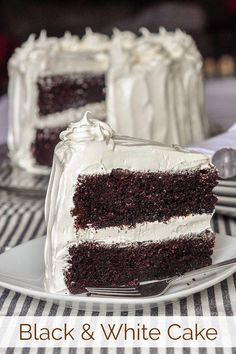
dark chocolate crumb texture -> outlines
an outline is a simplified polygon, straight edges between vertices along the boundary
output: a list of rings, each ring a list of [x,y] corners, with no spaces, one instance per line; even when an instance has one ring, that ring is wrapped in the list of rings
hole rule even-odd
[[[79,176],[74,197],[74,207],[71,213],[75,220],[75,226],[76,230],[92,227],[97,229],[116,226],[121,227],[126,226],[133,227],[138,223],[159,221],[160,222],[167,222],[171,217],[180,216],[186,216],[190,214],[195,214],[212,213],[217,199],[213,194],[212,190],[217,183],[217,171],[213,168],[200,170],[183,172],[181,173],[135,172],[119,169],[114,169],[108,174]]]
[[[105,78],[104,74],[84,73],[74,73],[59,75],[53,75],[41,77],[39,78],[37,83],[38,91],[38,104],[39,114],[42,118],[47,115],[54,113],[63,111],[70,108],[78,108],[90,103],[95,103],[105,101]]]
[[[100,287],[103,286],[116,286],[137,284],[142,281],[156,279],[181,274],[188,271],[206,266],[211,264],[211,257],[214,245],[215,236],[211,231],[206,231],[200,234],[186,235],[175,239],[171,239],[160,242],[146,242],[126,244],[103,244],[95,242],[86,242],[70,247],[69,252],[70,258],[67,268],[64,272],[65,281],[70,293],[75,294],[84,292],[86,286]]]
[[[35,139],[31,146],[31,151],[34,158],[37,164],[45,166],[51,166],[52,164],[54,151],[55,147],[59,141],[59,135],[62,130],[64,130],[64,127],[57,127],[55,128],[51,128],[37,129],[35,135]]]

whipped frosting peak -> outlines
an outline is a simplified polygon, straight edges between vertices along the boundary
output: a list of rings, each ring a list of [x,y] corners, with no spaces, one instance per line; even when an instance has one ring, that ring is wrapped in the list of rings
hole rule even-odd
[[[85,31],[85,35],[82,37],[81,41],[81,45],[82,49],[84,47],[88,50],[97,51],[97,49],[107,51],[105,50],[109,50],[110,44],[110,40],[108,36],[104,34],[100,33],[93,32],[93,31],[90,27],[86,27]]]
[[[91,111],[86,111],[82,119],[75,123],[71,123],[67,129],[60,134],[60,139],[64,141],[82,142],[91,141],[102,141],[109,142],[113,135],[113,131],[111,127],[107,124],[91,117]]]

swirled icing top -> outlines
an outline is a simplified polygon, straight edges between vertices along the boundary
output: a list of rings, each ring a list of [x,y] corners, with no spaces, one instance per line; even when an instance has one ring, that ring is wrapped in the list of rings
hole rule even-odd
[[[164,46],[168,53],[173,59],[180,60],[184,57],[194,61],[201,61],[201,56],[192,37],[179,29],[178,29],[174,32],[169,32],[164,29],[165,28],[160,28],[159,35],[159,39],[162,41]]]
[[[159,33],[151,33],[145,28],[140,29],[141,34],[140,38],[130,31],[121,31],[114,29],[111,41],[107,35],[93,32],[90,28],[86,28],[86,34],[81,38],[67,31],[62,38],[48,37],[46,31],[42,30],[38,38],[36,38],[35,34],[31,34],[28,39],[21,47],[16,49],[9,62],[9,67],[20,67],[22,71],[26,71],[28,66],[27,60],[38,61],[43,60],[45,56],[49,58],[54,56],[58,52],[67,52],[71,53],[76,52],[108,52],[112,46],[115,53],[112,63],[116,61],[124,60],[117,55],[118,46],[125,50],[129,50],[129,61],[134,64],[146,62],[147,63],[153,60],[159,55],[166,57],[169,61],[174,60],[180,61],[184,58],[201,63],[201,56],[197,49],[192,37],[178,29],[174,32],[167,32],[164,28],[160,28]]]
[[[60,52],[82,52],[86,51],[91,52],[105,52],[109,49],[110,45],[109,37],[103,34],[98,33],[94,33],[90,28],[87,28],[85,35],[81,38],[76,35],[72,35],[69,31],[65,32],[64,36],[60,38],[54,37],[47,37],[47,32],[43,29],[37,39],[35,34],[31,34],[26,42],[23,43],[21,47],[17,48],[14,53],[9,62],[9,66],[17,67],[21,66],[23,70],[27,70],[27,64],[26,60],[29,59],[35,60],[46,57],[52,57],[55,53]]]
[[[131,67],[134,67],[141,64],[146,64],[151,65],[159,60],[160,57],[170,63],[175,62],[189,61],[193,63],[201,69],[202,63],[201,56],[191,36],[178,29],[173,32],[169,32],[162,28],[161,27],[158,33],[151,33],[145,28],[140,28],[141,36],[129,41],[129,46],[126,45],[123,40],[122,35],[117,34],[113,36],[112,47],[112,65],[119,65],[119,62],[124,60],[124,56]]]
[[[93,141],[104,141],[108,142],[113,136],[113,131],[109,125],[101,121],[94,119],[88,116],[92,113],[87,111],[81,120],[75,123],[71,123],[67,129],[60,134],[60,139],[64,141],[72,141],[80,143],[80,142]]]
[[[81,42],[81,49],[90,50],[92,51],[97,50],[108,50],[110,47],[110,40],[108,36],[104,34],[93,32],[91,28],[89,27],[87,27],[85,31],[85,35],[82,37]]]

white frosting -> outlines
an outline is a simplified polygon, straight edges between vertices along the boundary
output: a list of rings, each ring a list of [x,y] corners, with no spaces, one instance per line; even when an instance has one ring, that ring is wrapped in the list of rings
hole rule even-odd
[[[137,37],[133,32],[129,31],[121,31],[117,28],[114,28],[113,31],[112,40],[116,40],[116,38],[119,38],[120,42],[121,40],[122,42],[123,47],[128,49],[132,47],[135,43],[137,39]]]
[[[133,45],[128,46],[124,45],[121,37],[115,36],[112,42],[110,69],[108,73],[108,96],[107,100],[108,112],[108,122],[118,131],[122,134],[169,143],[175,143],[185,146],[204,139],[208,132],[208,124],[204,109],[202,73],[202,59],[191,37],[179,30],[172,32],[167,32],[162,28],[158,34],[151,33],[143,28],[142,36],[133,41]]]
[[[88,28],[83,39],[66,32],[63,38],[47,37],[44,30],[37,40],[32,34],[26,43],[16,50],[9,62],[9,130],[8,143],[11,156],[16,163],[30,171],[47,172],[48,168],[36,166],[31,154],[30,147],[35,135],[35,127],[52,127],[58,125],[65,125],[74,120],[73,115],[77,117],[87,109],[91,110],[98,118],[104,118],[106,114],[101,106],[96,104],[82,108],[75,114],[73,109],[60,113],[50,115],[49,119],[41,120],[38,115],[36,82],[38,77],[52,74],[90,71],[101,72],[108,72],[107,85],[107,114],[109,123],[121,134],[168,143],[175,143],[185,146],[201,140],[206,137],[208,130],[208,125],[204,110],[201,68],[202,64],[201,57],[192,38],[179,30],[172,32],[167,32],[162,28],[158,34],[151,33],[146,29],[141,29],[141,36],[137,37],[134,33],[115,29],[111,41],[107,36],[93,32]]]
[[[138,224],[134,228],[124,227],[122,230],[118,227],[109,227],[102,229],[96,230],[92,228],[80,231],[76,242],[94,241],[108,244],[119,243],[145,242],[152,241],[162,241],[166,239],[171,239],[179,237],[182,235],[186,235],[190,233],[199,233],[210,228],[210,221],[212,217],[212,214],[192,215],[192,214],[185,217],[176,217],[172,218],[166,223],[157,221]]]
[[[47,237],[45,251],[45,258],[46,270],[45,285],[48,291],[55,292],[64,292],[66,288],[64,282],[62,272],[68,252],[68,245],[90,239],[105,242],[125,241],[132,242],[139,240],[147,241],[154,240],[160,240],[167,236],[176,237],[189,232],[200,232],[209,227],[210,215],[197,215],[184,218],[173,218],[167,224],[157,222],[138,225],[133,229],[125,229],[111,228],[99,230],[96,234],[92,228],[86,231],[80,230],[76,233],[74,227],[74,220],[70,212],[73,207],[73,197],[78,175],[97,174],[109,173],[114,168],[128,169],[132,171],[147,171],[178,172],[212,167],[207,156],[202,154],[188,151],[176,146],[171,147],[154,142],[116,135],[108,124],[88,117],[88,112],[81,121],[71,124],[67,130],[61,133],[61,142],[57,145],[45,204],[45,211],[47,226]]]
[[[38,39],[32,34],[27,41],[19,48],[18,47],[9,62],[9,77],[10,77],[8,94],[9,96],[9,126],[8,143],[11,157],[14,162],[29,171],[33,172],[48,173],[49,169],[45,167],[37,166],[31,154],[31,145],[35,136],[35,127],[52,126],[56,126],[58,121],[53,124],[53,119],[58,118],[59,114],[50,115],[50,119],[47,124],[47,119],[41,121],[38,115],[37,100],[37,90],[36,83],[39,76],[44,76],[49,74],[87,71],[92,72],[103,72],[107,71],[108,65],[108,44],[109,40],[107,36],[93,33],[87,29],[85,37],[81,39],[77,36],[72,35],[67,31],[63,38],[47,37],[46,32],[42,31]],[[59,123],[66,126],[73,118],[73,112],[63,112]],[[89,109],[95,113],[98,117],[101,115],[101,105],[93,105],[93,107],[88,106],[84,109]],[[84,111],[82,107],[77,114],[83,114]],[[76,113],[74,120],[79,119]]]

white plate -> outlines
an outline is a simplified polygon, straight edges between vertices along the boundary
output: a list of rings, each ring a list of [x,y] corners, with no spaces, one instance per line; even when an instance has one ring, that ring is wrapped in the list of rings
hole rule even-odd
[[[0,285],[14,291],[40,299],[45,300],[65,306],[72,307],[78,309],[85,309],[88,311],[124,311],[145,308],[146,305],[154,307],[159,303],[168,302],[182,298],[205,289],[216,284],[236,272],[236,265],[232,266],[228,266],[209,276],[201,277],[188,285],[184,283],[173,286],[165,295],[158,297],[151,297],[138,299],[102,297],[88,297],[84,294],[78,295],[72,295],[52,294],[45,291],[43,286],[44,268],[44,259],[43,255],[44,251],[45,236],[25,243],[14,248],[0,255]],[[213,263],[231,258],[236,257],[236,238],[221,235],[217,236],[217,240],[213,258]]]
[[[236,217],[236,207],[220,205],[216,205],[216,207],[215,208],[217,213],[233,217]]]
[[[213,190],[216,195],[230,196],[233,197],[233,196],[236,197],[236,187],[227,186],[223,186],[219,185],[218,186],[213,189],[215,190]]]
[[[236,207],[236,197],[218,196],[218,205],[227,206]]]
[[[221,186],[236,187],[236,178],[229,180],[225,180],[221,179],[223,180],[218,180],[218,182],[219,184],[217,185]]]

